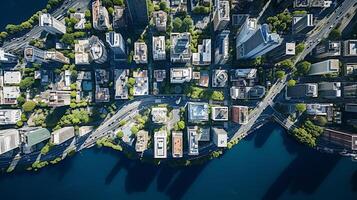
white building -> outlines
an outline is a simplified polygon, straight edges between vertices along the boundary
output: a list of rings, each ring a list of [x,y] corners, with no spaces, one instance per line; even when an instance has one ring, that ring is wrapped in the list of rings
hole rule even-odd
[[[160,124],[166,123],[168,119],[167,114],[168,112],[166,107],[154,107],[151,109],[152,121],[152,122]]]
[[[215,127],[213,129],[212,127],[213,135],[213,139],[214,145],[215,143],[217,147],[223,147],[221,148],[227,147],[227,142],[228,138],[227,133],[223,128],[219,128]]]
[[[15,124],[21,119],[21,115],[22,113],[20,109],[0,109],[0,125],[13,125]]]
[[[333,73],[338,73],[340,68],[339,61],[338,59],[331,59],[312,64],[309,72],[308,75],[321,75]]]
[[[171,68],[170,71],[170,82],[173,83],[181,83],[190,82],[192,78],[192,68],[188,67],[189,68]]]
[[[167,21],[167,13],[161,10],[153,12],[153,17],[156,28],[158,31],[162,31],[162,32],[166,31]]]
[[[153,60],[157,61],[162,60],[166,60],[166,51],[165,40],[165,36],[159,36],[157,37],[153,36]]]
[[[39,26],[42,27],[48,32],[52,34],[65,34],[66,32],[66,28],[65,24],[61,22],[53,17],[48,13],[42,13],[39,18]]]
[[[20,145],[20,140],[19,131],[15,129],[7,129],[5,130],[0,130],[0,155],[15,149],[19,147]]]
[[[24,57],[27,62],[47,63],[52,61],[55,62],[59,62],[65,64],[69,64],[70,62],[69,58],[65,57],[61,52],[57,51],[45,51],[32,46],[27,46],[24,50]]]
[[[170,40],[171,40],[171,44],[170,57],[171,62],[176,63],[187,63],[191,62],[191,37],[190,33],[186,32],[184,33],[171,33]]]
[[[154,137],[154,158],[166,158],[167,156],[167,134],[165,130],[163,131],[161,131],[155,132]]]
[[[74,137],[75,136],[74,127],[65,127],[51,133],[51,143],[57,145],[61,144]]]
[[[211,39],[203,39],[202,44],[199,44],[198,47],[198,52],[196,53],[192,53],[192,61],[194,65],[207,65],[211,64]]]
[[[21,73],[20,71],[4,71],[3,81],[4,85],[16,85],[20,83],[22,78]]]
[[[135,42],[134,45],[134,53],[133,60],[138,64],[147,64],[148,60],[147,55],[147,45],[143,42]]]
[[[196,129],[193,127],[187,127],[188,141],[188,154],[191,155],[196,156],[194,155],[199,155],[199,135],[197,133]]]
[[[16,56],[12,54],[4,52],[6,51],[2,48],[0,48],[0,63],[17,63],[18,61],[18,60],[17,56]]]

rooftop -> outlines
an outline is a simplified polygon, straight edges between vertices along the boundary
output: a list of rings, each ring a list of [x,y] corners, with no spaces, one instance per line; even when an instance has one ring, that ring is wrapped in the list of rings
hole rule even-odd
[[[195,122],[208,121],[209,117],[209,108],[208,103],[198,102],[189,102],[188,105],[188,121],[193,122]]]

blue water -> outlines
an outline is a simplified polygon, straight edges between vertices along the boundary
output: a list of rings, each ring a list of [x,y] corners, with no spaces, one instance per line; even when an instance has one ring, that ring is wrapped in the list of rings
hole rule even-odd
[[[357,199],[357,164],[347,159],[334,155],[320,153],[298,144],[286,134],[284,130],[275,124],[268,124],[251,136],[234,147],[219,159],[213,160],[204,165],[182,168],[158,167],[129,160],[116,151],[95,148],[87,150],[70,158],[55,166],[48,167],[38,172],[17,172],[13,174],[0,176],[0,192],[2,199],[49,199],[53,200],[78,199],[94,200],[103,199],[109,200],[119,199],[123,200],[132,199],[237,199],[332,199]]]
[[[3,31],[6,25],[11,23],[14,24],[18,24],[26,20],[30,17],[36,12],[43,9],[46,6],[47,0],[1,0],[0,13],[0,31]]]

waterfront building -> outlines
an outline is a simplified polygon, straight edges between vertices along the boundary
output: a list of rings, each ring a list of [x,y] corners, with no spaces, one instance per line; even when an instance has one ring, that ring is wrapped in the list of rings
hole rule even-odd
[[[167,115],[168,113],[168,111],[166,107],[154,107],[151,109],[152,121],[153,123],[162,124],[166,123],[168,119]]]
[[[20,135],[22,146],[22,151],[25,153],[30,153],[37,148],[36,147],[36,146],[50,139],[51,138],[51,134],[48,129],[44,128],[25,128],[20,130]]]
[[[126,61],[127,59],[127,54],[126,49],[125,42],[121,34],[113,31],[111,31],[106,33],[106,41],[109,45],[109,46],[112,51],[114,55],[114,61]]]
[[[165,32],[167,27],[166,28],[167,24],[167,13],[161,10],[153,12],[153,18],[155,25],[156,29],[159,31]]]
[[[134,53],[133,60],[138,64],[147,64],[148,60],[147,55],[148,55],[147,50],[147,45],[143,42],[135,42],[134,45]]]
[[[15,125],[20,119],[21,121],[21,115],[22,113],[20,109],[0,109],[0,125]]]
[[[0,130],[0,155],[11,151],[19,147],[20,146],[20,142],[19,131],[16,129],[6,129],[4,130]]]
[[[125,4],[127,8],[128,14],[128,16],[130,20],[132,25],[135,27],[143,28],[148,24],[149,20],[149,16],[147,0],[126,0],[126,2]]]
[[[309,72],[308,75],[322,75],[334,73],[339,73],[340,63],[338,59],[330,59],[328,60],[327,60],[312,64]]]
[[[247,106],[238,106],[234,105],[233,107],[232,105],[232,121],[239,124],[247,124],[249,120],[249,110]]]
[[[229,58],[229,37],[230,31],[228,30],[224,30],[216,36],[215,45],[215,64],[219,64],[221,65],[226,64]]]
[[[212,77],[212,87],[225,87],[227,86],[228,78],[228,71],[226,70],[222,70],[216,69],[218,70],[213,70]]]
[[[327,99],[333,99],[340,98],[341,96],[341,82],[322,82],[318,84],[318,91],[319,97]]]
[[[54,34],[65,34],[66,32],[66,25],[52,16],[48,13],[41,13],[39,17],[39,26],[49,33]]]
[[[228,111],[228,107],[224,106],[212,106],[211,109],[211,119],[214,121],[228,121],[228,117],[229,113]]]
[[[314,98],[318,97],[318,84],[314,83],[307,83],[305,84],[298,84],[294,86],[289,87],[285,87],[287,88],[286,97],[287,99],[294,98],[292,99],[307,98]]]
[[[211,64],[211,39],[203,39],[201,44],[198,45],[198,49],[197,53],[192,53],[192,63],[195,65],[207,65]]]
[[[102,7],[100,0],[94,0],[92,4],[92,12],[93,28],[97,30],[102,31],[110,29],[111,27],[109,19],[109,14],[107,10],[103,5]]]
[[[282,41],[281,37],[277,34],[275,33],[271,33],[269,30],[269,26],[266,24],[262,24],[264,25],[259,26],[255,32],[244,42],[237,46],[237,59],[251,59],[256,58],[265,54],[269,52],[280,45]]]
[[[2,48],[0,48],[0,63],[8,64],[13,63],[17,63],[18,61],[18,57],[12,54],[5,52],[6,51]]]
[[[218,147],[223,148],[227,147],[227,142],[228,138],[227,133],[223,128],[215,127],[212,128],[213,136],[213,140],[214,144]]]
[[[69,140],[75,136],[75,132],[74,127],[65,127],[60,129],[59,129],[51,133],[51,143],[55,145],[58,145],[63,143]]]
[[[55,62],[59,62],[65,64],[69,64],[70,62],[69,58],[65,57],[61,52],[57,51],[45,51],[32,46],[27,46],[24,50],[24,57],[27,62],[47,63],[52,61]]]
[[[92,126],[80,126],[78,130],[78,132],[77,136],[82,137],[88,134],[94,130],[94,127]]]
[[[171,41],[171,45],[170,56],[171,62],[176,63],[187,63],[191,62],[191,37],[190,33],[186,32],[182,33],[171,33],[170,39]]]
[[[148,132],[143,130],[140,130],[136,135],[136,139],[135,148],[136,152],[142,153],[143,152],[147,149],[148,142],[149,138]]]
[[[165,40],[165,36],[156,36],[158,37],[153,36],[152,49],[153,47],[153,60],[156,61],[166,60],[166,51]]]
[[[183,157],[183,133],[178,131],[173,131],[172,134],[172,157],[175,158],[179,158]]]
[[[129,95],[129,89],[127,84],[129,75],[129,69],[114,69],[114,73],[115,95],[115,99],[128,99]]]
[[[158,131],[154,133],[154,158],[167,158],[167,134],[166,130],[162,130],[164,131]]]
[[[196,127],[187,127],[188,141],[188,155],[195,156],[199,155],[199,146],[198,141],[199,137],[195,128]]]
[[[173,83],[181,83],[190,82],[192,78],[192,68],[188,67],[186,68],[171,68],[170,71],[170,82]]]
[[[213,21],[214,31],[219,31],[225,29],[228,25],[230,21],[230,5],[229,1],[221,0],[215,0],[215,3],[213,11]]]
[[[209,108],[208,103],[200,102],[189,102],[187,107],[188,111],[188,121],[193,123],[197,122],[201,122],[208,121],[209,119]]]
[[[353,133],[346,132],[333,129],[325,128],[321,138],[331,143],[339,146],[343,148],[345,148],[349,150],[357,150],[357,135]]]
[[[292,22],[292,30],[293,34],[305,34],[311,30],[312,30],[314,26],[314,21],[313,23],[314,17],[313,19],[313,14],[297,14],[299,15],[294,15]]]

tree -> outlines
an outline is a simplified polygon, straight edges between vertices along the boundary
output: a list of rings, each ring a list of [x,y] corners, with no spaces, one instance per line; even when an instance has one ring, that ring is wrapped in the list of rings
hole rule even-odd
[[[295,128],[292,133],[293,133],[293,135],[297,138],[299,142],[303,143],[311,147],[317,146],[316,145],[316,140],[312,135],[308,134],[308,133],[305,129],[301,128]]]
[[[67,33],[66,33],[62,36],[61,41],[62,42],[69,45],[75,44],[74,43],[75,38],[73,34]]]
[[[317,125],[322,126],[326,126],[326,125],[328,121],[327,121],[326,117],[322,116],[317,116],[315,120]]]
[[[311,67],[311,63],[307,61],[303,61],[303,62],[298,63],[297,68],[297,70],[300,75],[304,75],[308,74],[308,71],[309,73]]]
[[[16,122],[16,126],[19,128],[23,126],[23,122],[21,120]]]
[[[124,5],[124,1],[122,0],[112,0],[112,1],[114,5],[123,6]]]
[[[297,55],[303,52],[305,48],[305,44],[304,43],[300,43],[295,47],[295,51]]]
[[[22,90],[26,90],[31,88],[35,81],[33,77],[27,77],[23,79],[22,79],[19,85],[20,89]]]
[[[280,70],[278,71],[276,71],[276,77],[280,79],[281,79],[285,76],[285,72]]]
[[[283,68],[286,68],[291,70],[292,69],[294,68],[294,64],[291,59],[286,59],[282,61],[278,64]]]
[[[287,84],[289,86],[287,87],[292,87],[296,85],[296,81],[292,79],[290,80],[289,80]]]
[[[17,99],[17,103],[20,107],[21,106],[25,103],[26,100],[24,96],[22,95],[20,95]]]
[[[179,129],[180,130],[184,130],[185,128],[185,122],[183,121],[179,121],[177,124],[177,125]]]
[[[173,27],[175,31],[176,29],[176,31],[181,29],[182,25],[182,20],[180,18],[176,17],[173,22]]]
[[[130,85],[131,87],[134,86],[134,85],[136,81],[134,78],[130,77],[128,80],[129,87]]]
[[[185,31],[188,31],[191,27],[192,29],[193,24],[193,20],[190,18],[192,17],[186,16],[182,22],[182,26]]]
[[[331,40],[336,40],[340,39],[341,35],[341,33],[338,28],[334,28],[336,29],[333,29],[330,33],[328,38]]]
[[[109,7],[108,9],[108,13],[111,15],[115,14],[114,13],[114,11],[113,7]]]
[[[28,112],[33,111],[36,106],[36,103],[33,101],[26,101],[22,106],[23,110],[26,112]]]
[[[134,134],[134,135],[138,133],[139,132],[139,128],[137,126],[133,126],[130,130],[131,130],[132,134]]]
[[[165,1],[161,1],[159,4],[160,10],[164,10],[163,11],[167,9],[167,2]]]
[[[86,10],[85,13],[85,17],[87,20],[91,18],[91,11],[90,10]]]
[[[121,139],[124,135],[123,131],[118,131],[117,134],[117,138]]]
[[[301,113],[305,111],[306,109],[306,104],[300,103],[299,103],[295,105],[296,109],[297,110]]]
[[[223,101],[224,100],[224,96],[223,92],[219,91],[213,91],[211,97],[212,100],[219,101]]]

